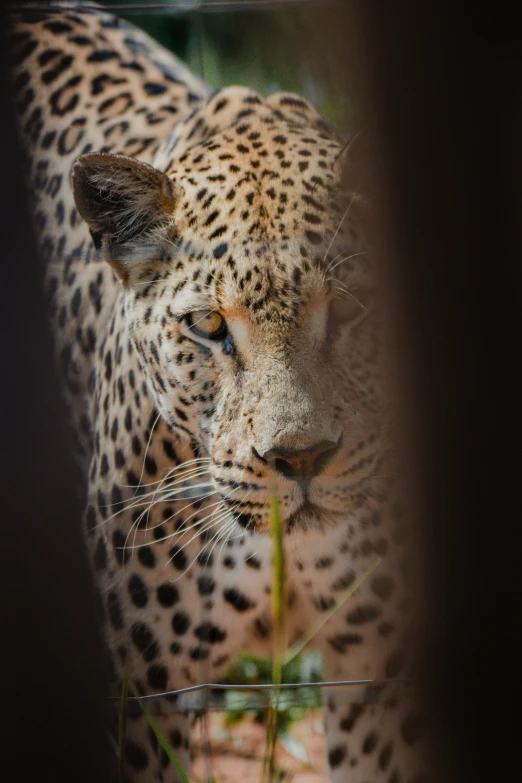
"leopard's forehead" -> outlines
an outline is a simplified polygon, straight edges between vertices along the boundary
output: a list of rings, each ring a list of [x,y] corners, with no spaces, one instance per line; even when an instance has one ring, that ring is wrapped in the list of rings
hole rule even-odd
[[[343,220],[342,230],[338,231],[345,207],[341,186],[342,173],[339,154],[344,142],[316,111],[302,98],[281,92],[264,100],[249,89],[233,87],[220,91],[179,124],[157,153],[153,163],[173,180],[179,196],[175,212],[177,253],[174,268],[177,285],[183,285],[181,300],[190,299],[193,305],[200,301],[229,309],[246,308],[254,320],[295,320],[303,306],[324,296],[326,277],[324,273],[332,254],[338,250],[339,242],[350,245],[351,220]]]
[[[305,245],[320,246],[330,225],[337,217],[340,166],[337,162],[342,141],[317,113],[301,99],[283,94],[262,101],[255,93],[239,88],[229,88],[220,92],[191,115],[164,144],[154,160],[154,165],[166,172],[178,186],[185,233],[191,232],[207,243],[212,243],[217,257],[226,253],[225,244],[233,240],[235,245],[249,245],[252,238],[270,240],[277,238],[283,242],[302,238]]]

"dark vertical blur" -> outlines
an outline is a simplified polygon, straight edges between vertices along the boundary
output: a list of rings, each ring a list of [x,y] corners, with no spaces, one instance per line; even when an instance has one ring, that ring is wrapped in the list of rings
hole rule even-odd
[[[394,298],[408,424],[406,439],[417,470],[410,475],[427,546],[424,564],[439,623],[432,623],[427,664],[432,709],[437,707],[448,766],[444,781],[512,780],[520,776],[520,737],[522,634],[522,582],[520,485],[521,401],[520,347],[521,279],[521,187],[522,25],[512,5],[499,3],[373,2],[350,0],[343,5],[344,46],[357,63],[362,122],[367,135],[380,215],[383,256],[389,261],[390,285]]]
[[[43,267],[37,256],[22,173],[22,164],[8,87],[4,16],[0,49],[0,166],[2,269],[0,288],[1,379],[0,396],[2,487],[0,550],[2,582],[2,627],[0,650],[5,659],[0,695],[2,768],[13,780],[106,781],[108,741],[103,733],[102,708],[103,679],[101,644],[94,618],[90,578],[81,535],[81,500],[78,493],[78,477],[71,463],[65,413],[54,366],[43,296]]]

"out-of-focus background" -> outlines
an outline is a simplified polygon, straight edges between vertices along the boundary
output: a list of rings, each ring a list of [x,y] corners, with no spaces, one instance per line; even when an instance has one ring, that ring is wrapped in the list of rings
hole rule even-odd
[[[346,67],[346,58],[339,42],[340,31],[335,9],[342,0],[288,0],[281,2],[266,0],[164,0],[156,2],[152,0],[102,0],[102,4],[112,8],[120,5],[119,15],[140,27],[178,56],[213,88],[237,84],[248,86],[265,95],[277,90],[295,91],[304,96],[342,133],[350,131],[356,123],[354,104],[346,98],[357,86],[348,83],[353,70]],[[160,4],[169,5],[168,10],[157,10]]]

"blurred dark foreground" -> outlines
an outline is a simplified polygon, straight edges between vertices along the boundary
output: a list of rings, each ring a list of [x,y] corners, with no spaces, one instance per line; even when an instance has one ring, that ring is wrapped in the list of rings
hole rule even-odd
[[[520,273],[522,38],[520,19],[501,4],[409,2],[380,3],[352,0],[325,8],[325,21],[339,32],[331,44],[355,66],[359,108],[366,135],[378,216],[377,237],[388,265],[407,418],[404,442],[411,465],[411,493],[424,534],[419,556],[430,586],[428,610],[437,617],[426,640],[425,685],[427,704],[438,720],[443,781],[511,781],[519,777],[522,628],[520,469],[521,404],[520,361]],[[1,45],[1,140],[3,269],[2,280],[2,497],[3,653],[7,654],[2,689],[2,767],[12,770],[11,779],[104,781],[110,747],[103,733],[101,646],[93,615],[89,577],[78,521],[81,511],[59,389],[55,378],[42,294],[42,274],[31,230],[6,73],[6,44]]]

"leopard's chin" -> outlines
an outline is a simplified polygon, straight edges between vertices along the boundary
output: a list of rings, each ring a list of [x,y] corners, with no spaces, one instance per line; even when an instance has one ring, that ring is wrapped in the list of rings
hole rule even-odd
[[[345,516],[345,512],[341,512],[333,511],[317,504],[305,498],[299,507],[287,517],[284,520],[285,528],[285,532],[289,534],[313,529],[316,530],[325,530],[337,524],[341,518]]]

